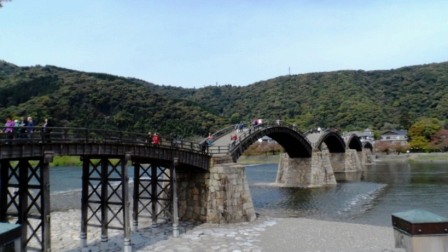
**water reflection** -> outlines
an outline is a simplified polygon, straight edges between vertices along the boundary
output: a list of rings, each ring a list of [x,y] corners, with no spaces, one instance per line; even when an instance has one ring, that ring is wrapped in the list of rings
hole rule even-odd
[[[361,171],[357,172],[339,172],[335,173],[335,177],[337,182],[341,182],[358,181],[363,180],[363,172]]]
[[[253,201],[257,212],[273,216],[286,217],[306,217],[390,226],[390,221],[392,213],[414,209],[424,209],[443,216],[448,217],[448,210],[445,206],[448,201],[448,170],[445,163],[418,163],[396,162],[381,162],[368,167],[366,171],[342,175],[338,174],[338,184],[334,186],[307,189],[293,188],[281,188],[266,185],[275,181],[275,177],[277,170],[277,164],[252,166],[246,169]]]

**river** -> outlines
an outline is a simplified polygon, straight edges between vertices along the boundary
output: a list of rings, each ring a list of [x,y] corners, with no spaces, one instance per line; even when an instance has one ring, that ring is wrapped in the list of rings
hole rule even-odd
[[[423,209],[443,216],[448,217],[448,210],[446,206],[448,202],[448,163],[444,162],[422,163],[394,162],[378,162],[370,166],[363,172],[349,174],[350,176],[338,175],[338,185],[309,189],[293,188],[280,188],[271,185],[275,181],[277,170],[277,164],[264,164],[247,166],[246,171],[255,210],[258,214],[279,217],[306,217],[320,219],[387,226],[391,226],[391,217],[393,213],[415,209]],[[53,167],[50,172],[52,197],[52,210],[62,210],[80,206],[81,168],[77,167]]]
[[[448,217],[448,210],[446,206],[448,202],[448,163],[419,163],[397,162],[379,162],[367,167],[366,172],[352,173],[349,179],[339,177],[337,185],[320,188],[303,189],[295,188],[281,188],[270,186],[270,182],[275,181],[277,169],[277,164],[269,164],[252,166],[247,168],[247,176],[250,184],[250,188],[256,211],[261,214],[279,217],[303,217],[387,226],[391,226],[391,217],[393,213],[417,209],[423,209],[443,216]]]

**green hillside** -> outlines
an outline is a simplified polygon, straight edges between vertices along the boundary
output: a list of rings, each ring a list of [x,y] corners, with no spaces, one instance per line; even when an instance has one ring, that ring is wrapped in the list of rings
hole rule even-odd
[[[214,131],[225,125],[241,121],[249,121],[255,118],[274,120],[279,118],[296,124],[304,130],[314,127],[336,127],[346,130],[358,130],[366,128],[380,129],[386,127],[407,128],[420,117],[433,117],[445,120],[448,113],[448,62],[408,67],[385,71],[341,71],[283,76],[241,87],[228,85],[222,86],[212,86],[196,89],[162,86],[136,79],[97,73],[89,73],[49,66],[19,67],[0,60],[0,114],[4,119],[8,114],[17,117],[24,115],[33,115],[39,123],[47,116],[53,118],[57,126],[90,127],[138,131],[157,130],[163,134],[175,133],[185,137],[195,135],[205,136],[208,131]]]
[[[225,124],[225,120],[204,110],[199,106],[190,101],[168,98],[153,91],[146,85],[139,84],[124,78],[105,74],[87,73],[64,69],[52,66],[19,67],[0,61],[0,114],[4,119],[8,114],[15,117],[31,115],[39,122],[43,122],[44,117],[54,118],[55,126],[68,127],[86,127],[125,130],[143,132],[156,130],[164,134],[175,133],[182,136],[199,135],[206,135],[210,130]]]
[[[213,111],[224,117],[241,119],[247,121],[256,117],[273,119],[280,118],[296,124],[305,129],[318,126],[325,127],[337,127],[347,130],[357,130],[367,128],[380,129],[384,127],[407,128],[420,117],[434,117],[444,120],[448,114],[448,62],[443,63],[408,67],[386,71],[342,71],[284,76],[242,87],[223,86],[217,87],[211,86],[183,93],[186,99],[201,104],[206,104]],[[171,90],[159,86],[155,91],[163,94],[169,98],[171,93],[175,95],[183,90],[171,88]]]

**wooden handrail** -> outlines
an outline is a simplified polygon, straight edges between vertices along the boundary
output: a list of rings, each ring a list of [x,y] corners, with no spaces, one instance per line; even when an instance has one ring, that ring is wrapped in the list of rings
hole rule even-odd
[[[0,127],[0,145],[23,145],[30,144],[61,143],[81,143],[112,144],[144,145],[155,146],[151,143],[146,143],[145,140],[147,135],[143,133],[130,132],[110,130],[83,128],[59,127],[14,127],[11,133],[6,130],[9,127]],[[177,139],[165,138],[161,138],[160,144],[157,147],[173,148],[196,152],[202,152],[201,144]]]

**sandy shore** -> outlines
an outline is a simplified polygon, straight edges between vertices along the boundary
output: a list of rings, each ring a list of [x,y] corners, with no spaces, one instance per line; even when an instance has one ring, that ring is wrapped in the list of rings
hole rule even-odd
[[[274,218],[263,216],[251,223],[225,224],[226,225],[209,224],[180,223],[180,237],[176,238],[172,237],[172,225],[168,223],[160,223],[157,228],[152,228],[150,221],[142,221],[138,230],[132,234],[133,251],[199,252],[220,251],[218,252],[257,251],[278,252],[282,251],[333,252],[366,252],[405,251],[394,247],[393,231],[391,227],[385,227],[325,221],[302,218]],[[65,212],[53,212],[51,217],[52,229],[52,251],[100,251],[100,228],[89,228],[88,235],[88,248],[81,250],[79,237],[80,231],[80,210],[70,210]],[[123,238],[122,231],[116,230],[109,230],[108,251],[123,251]]]

